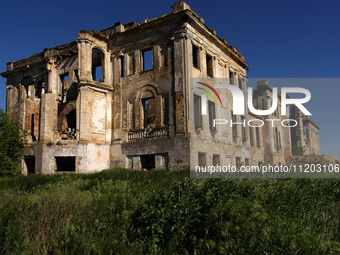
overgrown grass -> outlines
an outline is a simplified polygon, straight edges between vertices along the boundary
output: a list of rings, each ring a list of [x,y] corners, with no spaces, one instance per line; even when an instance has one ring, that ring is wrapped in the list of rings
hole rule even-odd
[[[340,250],[340,223],[339,218],[340,186],[338,180],[257,180],[189,179],[189,171],[168,172],[164,171],[152,171],[144,172],[115,169],[87,175],[75,174],[46,176],[36,175],[0,178],[0,254],[7,254],[240,254],[338,254]]]

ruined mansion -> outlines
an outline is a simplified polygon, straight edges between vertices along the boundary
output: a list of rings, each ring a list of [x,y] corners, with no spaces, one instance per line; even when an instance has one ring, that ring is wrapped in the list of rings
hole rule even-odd
[[[248,65],[236,47],[228,45],[226,40],[219,38],[214,30],[206,26],[203,19],[184,2],[176,2],[171,13],[139,23],[117,24],[101,31],[81,30],[76,40],[68,44],[46,49],[26,59],[7,63],[7,70],[0,75],[7,78],[6,87],[7,91],[6,112],[8,116],[21,120],[28,135],[22,165],[23,173],[36,173],[49,174],[68,171],[85,173],[115,167],[135,169],[178,169],[193,168],[198,165],[257,165],[262,162],[274,164],[284,164],[289,161],[294,147],[304,148],[307,154],[319,154],[319,127],[296,108],[289,109],[290,117],[299,123],[295,128],[285,128],[276,121],[272,127],[270,121],[261,126],[252,127],[241,125],[213,125],[213,119],[232,119],[235,123],[264,118],[245,111],[245,115],[234,115],[232,111],[232,96],[230,92],[217,89],[224,105],[213,102],[209,95],[205,106],[201,101],[207,94],[203,89],[194,89],[190,84],[195,77],[214,87],[213,78],[223,78],[224,82],[239,87],[246,95]],[[269,109],[273,94],[272,87],[265,81],[259,81],[254,92],[254,106],[258,109]],[[272,114],[265,117],[269,119],[287,119],[278,109]],[[201,114],[204,107],[208,114]]]

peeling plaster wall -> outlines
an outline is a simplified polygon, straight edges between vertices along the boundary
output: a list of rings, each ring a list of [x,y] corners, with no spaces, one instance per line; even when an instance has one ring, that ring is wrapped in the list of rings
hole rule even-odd
[[[87,173],[91,172],[98,171],[109,168],[109,164],[110,146],[106,145],[90,144],[86,145],[78,144],[80,145],[60,145],[44,146],[42,154],[42,164],[43,168],[41,173],[46,174],[51,174],[56,173],[55,157],[76,157],[76,172],[81,173]]]

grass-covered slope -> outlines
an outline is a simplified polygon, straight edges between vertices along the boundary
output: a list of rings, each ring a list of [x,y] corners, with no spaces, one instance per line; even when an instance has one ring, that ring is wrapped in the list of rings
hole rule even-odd
[[[340,186],[338,180],[261,180],[189,179],[189,171],[168,172],[164,171],[153,171],[143,172],[115,169],[94,174],[82,175],[55,175],[51,176],[33,175],[22,177],[0,178],[0,254],[333,254],[340,253]]]

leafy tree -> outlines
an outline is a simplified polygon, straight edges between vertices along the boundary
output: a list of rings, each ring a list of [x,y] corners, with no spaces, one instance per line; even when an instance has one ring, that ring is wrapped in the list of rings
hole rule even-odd
[[[26,142],[25,138],[26,136],[26,131],[22,127],[21,123],[19,121],[10,119],[4,112],[1,108],[0,111],[0,158],[1,162],[0,167],[0,175],[17,175],[22,171],[19,167],[19,162],[23,155],[23,149]]]

